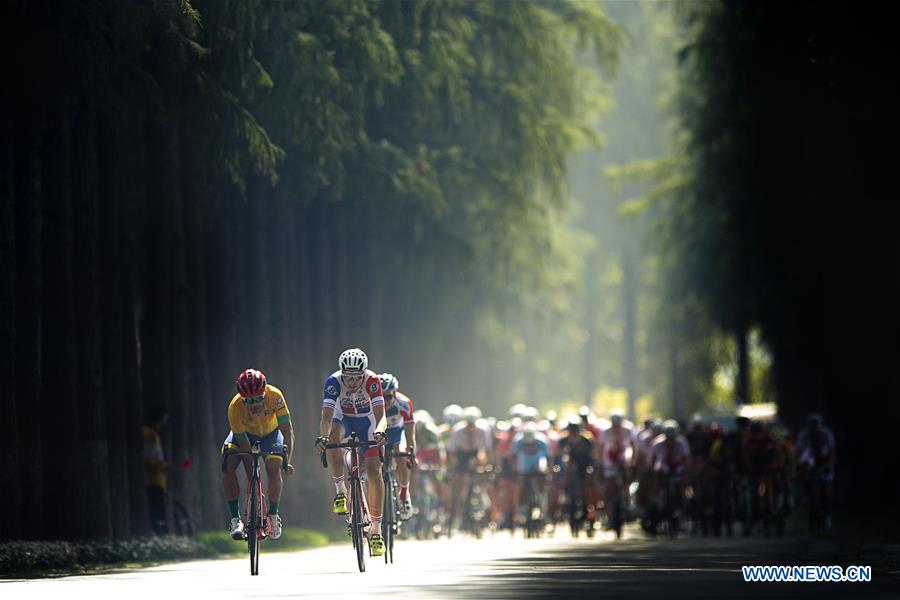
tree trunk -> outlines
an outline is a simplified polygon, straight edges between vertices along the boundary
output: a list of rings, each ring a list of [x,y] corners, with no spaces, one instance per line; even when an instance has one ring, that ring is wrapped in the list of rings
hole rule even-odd
[[[49,130],[42,162],[46,204],[43,247],[44,287],[42,296],[43,312],[42,370],[46,375],[45,396],[51,409],[44,419],[43,455],[53,464],[54,476],[44,478],[46,536],[51,539],[77,539],[83,536],[82,520],[70,518],[73,512],[80,512],[82,499],[79,478],[81,455],[78,451],[61,451],[61,448],[75,449],[79,446],[77,436],[79,417],[78,404],[76,344],[72,262],[73,258],[72,185],[71,163],[73,147],[67,107],[63,107]]]
[[[123,292],[123,265],[121,236],[125,228],[120,218],[122,199],[127,193],[127,186],[119,186],[120,176],[125,167],[123,158],[128,156],[127,148],[120,148],[113,127],[105,118],[100,118],[98,128],[98,156],[101,176],[99,190],[99,213],[100,231],[104,232],[100,239],[100,265],[103,288],[101,299],[102,316],[98,322],[102,335],[102,354],[105,415],[109,456],[109,479],[113,538],[124,539],[131,535],[131,520],[128,463],[128,436],[136,434],[126,428],[126,403],[131,401],[124,393],[123,372],[125,368],[122,339],[123,313],[121,299]]]
[[[682,419],[682,402],[680,388],[680,381],[678,347],[680,339],[678,328],[678,318],[676,317],[671,319],[670,326],[670,335],[668,336],[669,352],[669,363],[670,379],[669,383],[671,400],[671,417],[677,419]]]
[[[185,200],[182,204],[185,228],[190,234],[186,249],[187,261],[187,279],[189,283],[189,328],[190,340],[188,362],[192,374],[190,396],[191,406],[198,416],[195,420],[194,433],[191,437],[190,452],[194,459],[194,470],[187,473],[189,480],[197,482],[199,501],[192,511],[196,525],[204,529],[219,528],[226,520],[225,508],[222,501],[217,437],[220,432],[214,432],[212,416],[217,409],[212,402],[208,335],[206,326],[208,295],[211,266],[208,260],[210,241],[203,218],[204,203],[202,184],[205,174],[201,161],[196,160],[196,148],[191,141],[190,134],[182,136],[182,189]],[[190,132],[190,128],[183,124],[182,131]]]
[[[23,385],[17,395],[31,406],[43,406],[41,366],[41,293],[42,289],[41,256],[42,224],[42,196],[40,174],[39,133],[25,130],[19,132],[22,137],[18,145],[21,159],[16,162],[15,181],[16,274],[17,314],[15,369],[20,382],[27,382],[27,387]],[[18,413],[19,455],[19,482],[22,505],[29,515],[27,537],[41,540],[44,534],[42,434],[41,412],[37,410],[23,410]]]
[[[4,441],[0,448],[0,473],[6,474],[7,480],[3,494],[4,518],[0,519],[0,541],[20,538],[22,519],[19,483],[17,473],[20,452],[19,447],[17,410],[16,345],[17,322],[16,303],[17,286],[16,282],[17,258],[15,249],[17,244],[15,222],[16,182],[14,173],[18,157],[15,152],[14,127],[11,121],[5,119],[0,140],[0,281],[4,282],[0,287],[0,369],[7,374],[4,393],[0,395],[0,405],[7,429]]]
[[[737,363],[736,394],[736,404],[750,403],[749,368],[748,329],[745,324],[741,324],[735,333],[737,345]]]
[[[85,502],[84,512],[77,516],[87,523],[86,538],[110,538],[112,533],[110,489],[109,484],[109,456],[102,375],[100,332],[92,315],[101,315],[100,244],[98,205],[97,115],[95,106],[84,104],[77,120],[76,137],[79,142],[76,156],[79,160],[76,170],[78,196],[75,205],[73,224],[76,232],[74,253],[80,293],[76,295],[77,325],[77,339],[78,389],[85,395],[79,398],[79,406],[83,419],[79,423],[80,451],[84,453],[81,463],[82,498]]]
[[[623,372],[627,398],[627,413],[630,420],[635,421],[637,417],[635,406],[637,395],[636,383],[637,377],[637,364],[636,341],[637,332],[636,319],[638,292],[637,288],[639,279],[639,258],[632,247],[634,240],[626,238],[622,256],[623,280],[624,343],[624,357]]]
[[[124,428],[127,435],[127,469],[130,500],[130,526],[132,535],[144,535],[150,533],[149,520],[149,513],[144,476],[144,453],[142,431],[145,407],[141,371],[142,363],[140,331],[140,324],[142,320],[142,299],[139,292],[139,274],[129,265],[124,275],[124,282],[127,286],[121,298],[123,322],[122,342],[124,394],[126,411]]]
[[[584,350],[584,403],[588,406],[592,405],[593,397],[597,384],[598,359],[597,354],[597,342],[598,334],[596,330],[596,321],[595,317],[597,302],[596,296],[597,262],[597,253],[593,250],[587,258],[585,264],[583,281],[585,286],[584,292],[585,310],[584,317],[585,329],[587,333]]]
[[[167,459],[177,467],[188,454],[188,433],[197,418],[205,418],[188,399],[197,389],[187,362],[188,332],[189,332],[186,269],[186,247],[183,204],[181,189],[181,148],[178,122],[168,122],[160,126],[158,134],[160,138],[159,156],[161,169],[159,179],[161,204],[164,208],[163,220],[167,221],[162,238],[164,245],[161,256],[165,276],[171,283],[167,290],[166,301],[170,309],[168,344],[162,346],[160,356],[170,387],[168,392],[171,436],[171,448]],[[175,468],[170,472],[168,481],[172,499],[180,501],[184,506],[195,509],[199,499],[199,486],[189,486],[185,479],[187,475]]]

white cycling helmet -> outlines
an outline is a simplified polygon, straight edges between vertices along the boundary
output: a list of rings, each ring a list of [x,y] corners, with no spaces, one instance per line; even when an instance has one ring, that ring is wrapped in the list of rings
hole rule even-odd
[[[342,352],[339,358],[339,368],[343,373],[354,374],[361,374],[368,368],[368,359],[366,354],[359,348],[351,348]]]
[[[624,420],[624,412],[620,409],[613,409],[610,414],[610,421],[613,426],[621,425]]]
[[[517,417],[522,418],[527,408],[524,404],[520,403],[516,403],[509,408],[509,417]]]
[[[462,407],[457,404],[451,404],[444,408],[442,414],[445,421],[452,424],[459,420],[462,417],[463,411]]]
[[[481,418],[482,414],[481,410],[475,406],[469,406],[464,409],[463,414],[466,421],[472,423]]]
[[[679,425],[677,421],[673,419],[669,419],[662,422],[663,432],[666,436],[673,436],[677,434],[679,430]]]
[[[395,392],[399,389],[399,384],[397,378],[390,373],[382,373],[379,377],[381,382],[382,388],[383,393],[390,393]]]

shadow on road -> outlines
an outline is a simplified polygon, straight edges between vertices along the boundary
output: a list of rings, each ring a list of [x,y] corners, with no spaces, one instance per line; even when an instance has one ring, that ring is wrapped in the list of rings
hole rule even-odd
[[[835,542],[813,542],[802,539],[755,540],[711,538],[689,538],[674,540],[650,540],[634,539],[617,542],[580,542],[564,547],[544,551],[526,558],[496,560],[484,565],[484,572],[475,573],[464,585],[434,586],[428,590],[436,597],[484,599],[509,598],[521,599],[532,598],[724,598],[900,598],[900,577],[886,565],[897,565],[896,548],[890,560],[885,560],[884,550],[867,555],[859,549],[842,548]],[[867,565],[873,565],[872,583],[748,583],[743,581],[741,565]]]

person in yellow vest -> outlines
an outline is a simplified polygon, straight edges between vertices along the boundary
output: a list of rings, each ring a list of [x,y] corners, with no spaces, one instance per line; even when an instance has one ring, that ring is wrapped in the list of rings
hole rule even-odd
[[[166,535],[168,531],[165,507],[165,495],[168,472],[171,468],[171,464],[164,460],[163,450],[160,435],[168,423],[169,416],[166,407],[159,405],[154,407],[148,412],[146,423],[143,429],[144,476],[147,493],[149,512],[152,530],[158,535]]]

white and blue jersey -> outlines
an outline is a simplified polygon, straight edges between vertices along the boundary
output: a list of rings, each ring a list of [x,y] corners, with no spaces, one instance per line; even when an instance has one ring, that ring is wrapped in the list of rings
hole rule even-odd
[[[512,450],[512,454],[516,462],[517,473],[522,474],[536,473],[546,468],[550,460],[550,445],[541,433],[536,433],[533,441],[529,443],[525,442],[523,434],[519,433],[514,440]]]
[[[352,391],[342,384],[340,371],[335,372],[327,378],[324,387],[323,407],[330,407],[334,409],[333,422],[341,423],[344,431],[344,438],[348,438],[351,431],[355,431],[360,441],[373,442],[375,429],[377,425],[373,412],[373,406],[383,406],[384,402],[380,379],[373,371],[365,370],[363,382],[357,389]]]
[[[415,422],[413,415],[414,410],[412,400],[404,394],[398,391],[391,406],[386,409],[385,415],[387,422],[386,434],[391,445],[396,445],[402,442],[405,443],[404,426],[408,424],[414,424]]]

